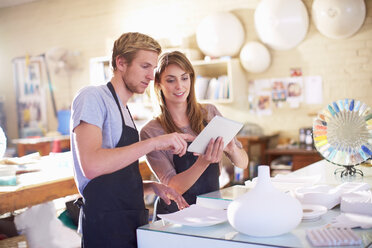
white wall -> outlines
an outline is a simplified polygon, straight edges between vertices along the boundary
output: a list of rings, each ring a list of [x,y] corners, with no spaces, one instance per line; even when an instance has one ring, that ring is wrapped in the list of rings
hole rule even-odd
[[[79,70],[74,73],[69,80],[67,76],[52,74],[52,79],[56,92],[57,109],[69,107],[72,97],[76,91],[89,83],[89,58],[109,55],[113,40],[126,31],[137,31],[146,33],[160,39],[177,36],[182,37],[191,47],[196,47],[195,32],[198,24],[206,15],[219,11],[232,11],[240,20],[246,29],[246,41],[258,40],[253,24],[253,12],[258,0],[218,0],[139,0],[135,1],[121,0],[100,1],[96,0],[42,0],[23,5],[0,9],[0,94],[6,97],[8,139],[17,138],[16,102],[11,60],[15,57],[28,55],[39,55],[54,47],[62,47],[81,53]],[[263,127],[266,132],[281,131],[283,135],[297,138],[298,128],[312,125],[311,114],[318,111],[330,101],[345,98],[356,98],[372,106],[371,90],[372,82],[372,0],[366,0],[367,8],[367,19],[356,35],[346,40],[334,40],[321,36],[311,21],[308,35],[300,45],[290,51],[270,51],[272,55],[272,65],[266,72],[259,74],[247,74],[247,80],[288,76],[290,67],[301,67],[304,75],[321,75],[323,79],[323,93],[324,103],[320,105],[302,105],[298,110],[287,107],[273,110],[273,116],[260,116],[248,114],[246,92],[235,92],[235,96],[242,101],[227,105],[218,105],[223,114],[231,118],[244,122],[248,121],[257,123]],[[57,122],[53,115],[50,103],[48,107],[49,131],[57,130]],[[312,0],[304,0],[310,14]]]

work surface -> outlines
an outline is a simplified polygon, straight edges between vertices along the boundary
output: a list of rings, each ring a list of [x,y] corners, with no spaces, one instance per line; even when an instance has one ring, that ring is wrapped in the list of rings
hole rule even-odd
[[[16,186],[0,186],[0,214],[2,214],[49,201],[63,197],[79,193],[76,186],[73,175],[72,155],[71,152],[66,152],[62,153],[51,153],[47,156],[43,156],[33,163],[24,165],[24,171],[36,171],[34,172],[29,172],[17,175],[17,180],[18,182]],[[149,169],[144,158],[139,159],[140,172],[143,180],[147,180],[151,179],[152,172]]]
[[[53,152],[60,152],[60,150],[70,150],[70,136],[68,135],[63,135],[59,136],[31,138],[13,139],[12,142],[17,145],[18,155],[20,157],[24,156],[28,153],[34,151],[38,151],[42,156],[46,156],[50,154],[53,150],[57,150]],[[58,147],[53,147],[56,146]]]
[[[286,234],[274,237],[258,238],[238,233],[228,222],[210,226],[202,227],[193,227],[170,223],[161,220],[141,227],[137,230],[139,248],[154,247],[212,247],[270,247],[312,247],[306,236],[306,230],[323,227],[330,223],[332,219],[340,214],[339,206],[329,210],[329,211],[318,220],[308,221],[303,221],[294,229],[290,232]],[[350,181],[348,178],[341,179],[339,175],[334,175],[334,170],[339,167],[323,160],[291,173],[298,176],[320,175],[321,177],[318,184],[338,185],[346,181]],[[355,247],[366,247],[372,243],[372,229],[365,229],[355,228],[355,232],[362,238],[363,244]],[[356,176],[351,181],[366,182],[372,185],[372,167],[367,167],[357,166],[364,171],[364,177]],[[235,188],[243,186],[234,186],[223,190],[233,196],[235,192],[245,192]],[[217,196],[222,194],[219,191],[214,192]]]
[[[11,212],[15,210],[53,200],[62,197],[79,193],[78,192],[73,177],[73,171],[71,161],[71,155],[70,151],[65,153],[57,153],[42,157],[39,159],[34,159],[32,163],[21,166],[18,166],[25,171],[35,171],[17,175],[17,186],[0,186],[0,214]],[[8,165],[12,167],[16,165]]]

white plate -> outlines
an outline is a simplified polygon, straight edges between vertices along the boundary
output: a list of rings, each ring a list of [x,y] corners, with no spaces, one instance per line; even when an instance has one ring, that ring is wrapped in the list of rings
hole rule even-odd
[[[179,211],[173,213],[167,214],[159,214],[158,216],[162,219],[169,222],[176,224],[180,224],[190,226],[200,227],[204,226],[208,226],[218,224],[227,221],[227,210],[221,209],[214,209],[208,208],[193,204],[189,207]]]
[[[319,217],[327,212],[327,208],[325,206],[319,205],[304,204],[302,205],[303,213],[303,220],[310,220],[319,218]]]

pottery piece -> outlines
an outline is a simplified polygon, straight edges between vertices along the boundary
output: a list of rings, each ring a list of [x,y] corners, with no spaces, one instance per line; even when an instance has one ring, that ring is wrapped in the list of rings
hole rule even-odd
[[[270,166],[258,166],[258,178],[256,186],[251,190],[233,201],[228,208],[228,221],[236,230],[244,234],[259,237],[277,236],[288,232],[295,228],[301,221],[303,214],[302,207],[299,201],[293,197],[285,193],[280,191],[273,186],[270,179]]]

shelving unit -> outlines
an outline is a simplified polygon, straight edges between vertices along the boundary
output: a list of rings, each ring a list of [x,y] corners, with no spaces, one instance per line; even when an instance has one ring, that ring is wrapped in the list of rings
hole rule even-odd
[[[90,84],[93,85],[99,85],[107,83],[111,78],[113,74],[112,73],[110,62],[110,58],[108,57],[97,57],[90,59]]]
[[[287,155],[292,157],[292,171],[302,168],[310,164],[314,163],[323,159],[319,153],[315,150],[313,149],[309,150],[301,148],[296,148],[282,149],[277,148],[273,149],[270,149],[266,150],[265,154],[267,155],[267,161],[269,165],[271,164],[272,160],[278,157]]]
[[[201,61],[192,61],[197,78],[199,76],[210,79],[214,78],[218,78],[222,76],[227,76],[228,96],[222,97],[221,98],[221,94],[215,94],[219,96],[218,98],[199,99],[200,102],[225,103],[232,103],[234,100],[234,83],[241,81],[246,81],[245,74],[240,64],[239,59],[235,58],[230,59],[219,59],[208,61],[201,60]],[[195,89],[199,86],[197,80],[196,82]],[[206,91],[207,93],[209,89],[207,87]],[[216,90],[219,90],[218,86]]]

